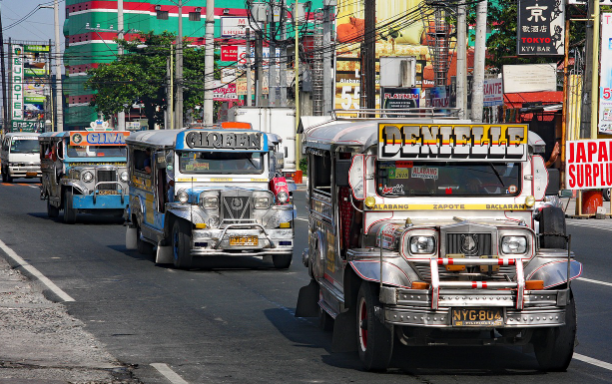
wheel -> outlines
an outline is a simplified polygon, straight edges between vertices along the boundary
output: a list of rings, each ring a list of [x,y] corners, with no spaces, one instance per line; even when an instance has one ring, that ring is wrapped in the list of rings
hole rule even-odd
[[[145,255],[152,255],[153,253],[154,245],[141,239],[142,233],[139,225],[137,228],[137,249],[138,253]]]
[[[356,317],[356,329],[359,355],[365,370],[370,371],[382,371],[386,370],[392,357],[393,347],[393,333],[392,329],[386,327],[375,314],[375,307],[381,307],[378,297],[376,286],[367,282],[363,282],[361,286],[357,298]]]
[[[541,370],[552,372],[565,372],[573,357],[577,328],[577,323],[574,297],[570,290],[570,303],[566,306],[565,325],[561,327],[548,328],[536,331],[533,337],[533,343],[536,357]]]
[[[179,219],[175,219],[172,229],[173,262],[175,268],[182,269],[190,268],[192,264],[191,247],[190,229],[188,225],[185,221]]]
[[[540,233],[549,234],[557,234],[566,235],[566,228],[565,217],[562,209],[549,206],[542,209],[540,220]],[[567,244],[565,238],[558,236],[547,236],[545,235],[540,237],[540,244],[542,248],[548,248],[567,249]]]
[[[63,217],[64,223],[71,224],[76,223],[77,215],[77,211],[73,207],[73,193],[68,190],[65,190],[64,195],[64,215]]]
[[[292,260],[292,255],[290,254],[288,255],[274,255],[272,256],[274,267],[277,269],[286,269],[290,267]]]
[[[48,217],[54,219],[58,217],[59,215],[59,208],[56,207],[52,205],[48,199],[47,200],[47,211]]]
[[[610,201],[611,197],[611,189],[604,189],[602,194],[605,201]]]

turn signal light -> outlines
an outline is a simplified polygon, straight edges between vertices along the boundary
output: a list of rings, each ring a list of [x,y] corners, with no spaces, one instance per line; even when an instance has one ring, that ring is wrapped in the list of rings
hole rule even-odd
[[[525,282],[525,288],[528,290],[543,290],[544,288],[544,281],[542,280],[529,280]]]
[[[206,229],[207,227],[208,226],[204,223],[196,223],[195,225],[196,229]]]
[[[372,196],[370,196],[365,199],[365,203],[366,207],[371,209],[375,207],[376,203],[376,199]]]
[[[429,289],[430,284],[425,282],[417,281],[415,281],[411,283],[411,288],[414,289]]]

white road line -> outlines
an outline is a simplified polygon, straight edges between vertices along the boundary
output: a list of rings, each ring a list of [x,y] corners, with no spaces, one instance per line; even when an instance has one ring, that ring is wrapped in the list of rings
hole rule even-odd
[[[43,284],[65,302],[74,302],[75,300],[65,292],[56,285],[33,266],[27,262],[21,257],[17,254],[0,239],[0,247],[14,262],[18,264],[35,277]]]
[[[590,279],[582,277],[581,276],[578,280],[591,283],[612,287],[612,283],[605,282],[597,280]]]
[[[41,189],[37,186],[30,185],[29,187],[32,188],[40,190]]]
[[[612,371],[612,364],[586,356],[580,354],[574,353],[573,358],[589,364],[591,364]]]
[[[176,373],[166,364],[162,363],[151,363],[153,364],[149,364],[156,369],[164,376],[173,384],[188,384],[188,382],[183,379]]]

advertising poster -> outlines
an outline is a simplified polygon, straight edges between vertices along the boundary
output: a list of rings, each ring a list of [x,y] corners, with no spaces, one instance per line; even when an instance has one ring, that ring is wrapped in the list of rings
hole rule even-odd
[[[417,60],[416,75],[418,88],[429,88],[434,86],[434,74],[431,60],[426,31],[426,20],[434,11],[423,7],[422,0],[388,0],[377,2],[376,8],[377,26],[387,25],[378,29],[376,43],[376,76],[378,77],[380,65],[378,59],[382,57],[413,57]],[[361,59],[360,52],[365,27],[363,2],[351,0],[338,0],[336,27],[336,91],[334,108],[347,110],[359,108]],[[448,78],[455,75],[456,67],[455,42],[451,41],[451,54],[452,59]],[[380,108],[380,103],[377,99],[377,108]]]
[[[485,79],[483,88],[484,94],[484,107],[503,106],[503,80],[499,78],[496,79]]]
[[[567,189],[591,189],[608,188],[612,187],[612,140],[588,140],[566,141],[566,158],[565,180]]]
[[[419,107],[420,97],[420,88],[383,88],[383,109],[396,109],[415,108]]]
[[[599,132],[606,134],[612,134],[612,13],[602,13],[601,43],[600,80],[599,118],[598,124]]]
[[[517,31],[517,55],[540,56],[564,55],[565,7],[565,2],[561,0],[520,0],[518,4]]]

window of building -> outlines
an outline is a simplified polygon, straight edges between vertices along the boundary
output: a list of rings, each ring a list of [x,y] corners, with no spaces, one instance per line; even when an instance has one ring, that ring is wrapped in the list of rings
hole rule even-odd
[[[189,12],[189,21],[201,21],[201,13],[199,12]]]
[[[157,12],[156,10],[157,18],[157,19],[164,20],[168,20],[169,16],[169,12],[168,11],[164,11],[158,10]]]

